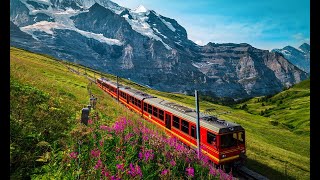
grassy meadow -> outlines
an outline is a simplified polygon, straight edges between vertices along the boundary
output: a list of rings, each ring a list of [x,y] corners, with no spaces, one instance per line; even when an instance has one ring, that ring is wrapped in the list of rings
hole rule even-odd
[[[54,168],[50,171],[40,167],[43,165],[53,163],[52,159],[63,160],[66,155],[65,149],[70,149],[74,144],[70,135],[70,131],[80,128],[79,124],[80,110],[89,103],[89,97],[88,88],[97,96],[99,105],[96,110],[100,113],[101,123],[110,126],[120,117],[125,117],[138,121],[140,117],[120,105],[96,86],[90,83],[86,77],[70,72],[64,63],[54,60],[47,56],[32,53],[12,47],[10,51],[10,85],[11,89],[10,96],[11,107],[10,112],[10,124],[17,123],[25,128],[25,130],[18,129],[9,131],[18,135],[12,134],[10,142],[10,154],[13,170],[11,174],[13,178],[22,176],[29,171],[28,166],[39,167],[37,172],[40,174],[52,172]],[[307,81],[271,97],[257,97],[243,103],[229,107],[215,104],[205,101],[200,101],[200,110],[206,113],[218,116],[220,118],[241,124],[246,129],[247,160],[246,165],[250,168],[271,179],[310,179],[310,86]],[[156,91],[125,79],[120,79],[120,83],[128,85],[167,100],[174,101],[194,109],[194,97],[178,94]],[[78,65],[68,63],[66,64],[92,77],[100,77],[101,73]],[[34,162],[28,162],[28,157],[18,157],[20,151],[27,151],[35,155]],[[34,99],[32,104],[28,103],[36,93],[44,100],[39,102]],[[50,123],[55,124],[55,129],[49,129],[45,118],[39,117],[49,117]],[[57,177],[62,171],[59,166],[54,166],[56,174],[48,174]],[[27,124],[32,129],[36,130],[38,126],[43,127],[33,133],[29,133]],[[56,136],[48,139],[45,135],[48,131]],[[115,79],[113,75],[103,74],[106,78]],[[35,106],[39,108],[36,112],[28,110]],[[59,115],[59,120],[54,121],[55,114]],[[43,141],[48,143],[43,143],[37,146],[33,145]],[[25,162],[23,166],[19,168],[19,162]],[[36,118],[40,119],[36,122],[32,122]],[[26,101],[20,101],[23,96]],[[57,123],[64,124],[58,127]],[[51,152],[51,158],[47,152]],[[25,122],[20,120],[29,119]]]

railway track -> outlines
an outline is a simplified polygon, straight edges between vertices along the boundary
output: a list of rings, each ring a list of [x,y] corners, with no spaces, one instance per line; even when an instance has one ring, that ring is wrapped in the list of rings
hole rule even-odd
[[[238,180],[270,180],[267,177],[263,176],[262,175],[251,170],[244,166],[240,166],[242,167],[237,168],[235,174],[239,177],[236,177],[240,179]]]

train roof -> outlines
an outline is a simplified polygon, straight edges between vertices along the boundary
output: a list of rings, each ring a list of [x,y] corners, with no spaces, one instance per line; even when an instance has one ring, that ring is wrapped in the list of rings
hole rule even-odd
[[[155,96],[150,95],[141,91],[134,89],[131,88],[127,86],[123,86],[120,88],[118,89],[128,94],[133,97],[138,98],[136,99],[142,100],[148,98],[155,98]]]
[[[148,99],[145,99],[144,102],[158,107],[164,110],[172,112],[174,115],[178,116],[183,119],[196,123],[197,114],[195,110],[175,103],[158,98],[152,98]],[[204,127],[218,133],[226,133],[235,131],[244,130],[240,125],[229,121],[218,119],[217,117],[209,115],[203,113],[199,113],[200,119],[200,125]]]
[[[101,81],[104,83],[111,85],[115,87],[117,87],[116,83],[112,81],[108,80],[110,79],[102,78],[97,79]]]

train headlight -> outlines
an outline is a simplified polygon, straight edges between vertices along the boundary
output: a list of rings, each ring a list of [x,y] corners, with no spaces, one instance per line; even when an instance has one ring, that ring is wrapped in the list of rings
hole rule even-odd
[[[222,158],[225,158],[227,156],[224,154],[223,153]]]

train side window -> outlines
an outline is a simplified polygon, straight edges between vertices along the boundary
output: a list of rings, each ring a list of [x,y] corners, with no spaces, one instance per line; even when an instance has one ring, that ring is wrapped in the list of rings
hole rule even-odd
[[[148,108],[148,113],[151,114],[152,114],[152,107],[149,103]]]
[[[141,101],[139,99],[137,102],[138,107],[141,108]]]
[[[144,111],[147,111],[147,108],[148,104],[144,103]]]
[[[197,139],[195,126],[192,125],[191,128],[191,136],[195,138],[196,139]]]
[[[208,144],[212,144],[216,143],[216,135],[210,132],[207,132],[207,142]]]
[[[173,115],[173,126],[178,129],[180,129],[180,121],[178,120],[181,120],[177,117]]]
[[[164,111],[160,109],[159,110],[159,119],[164,120]]]
[[[184,133],[189,134],[189,122],[186,121],[181,119],[181,129]]]
[[[156,117],[158,117],[158,109],[155,107],[153,107],[153,115]]]

